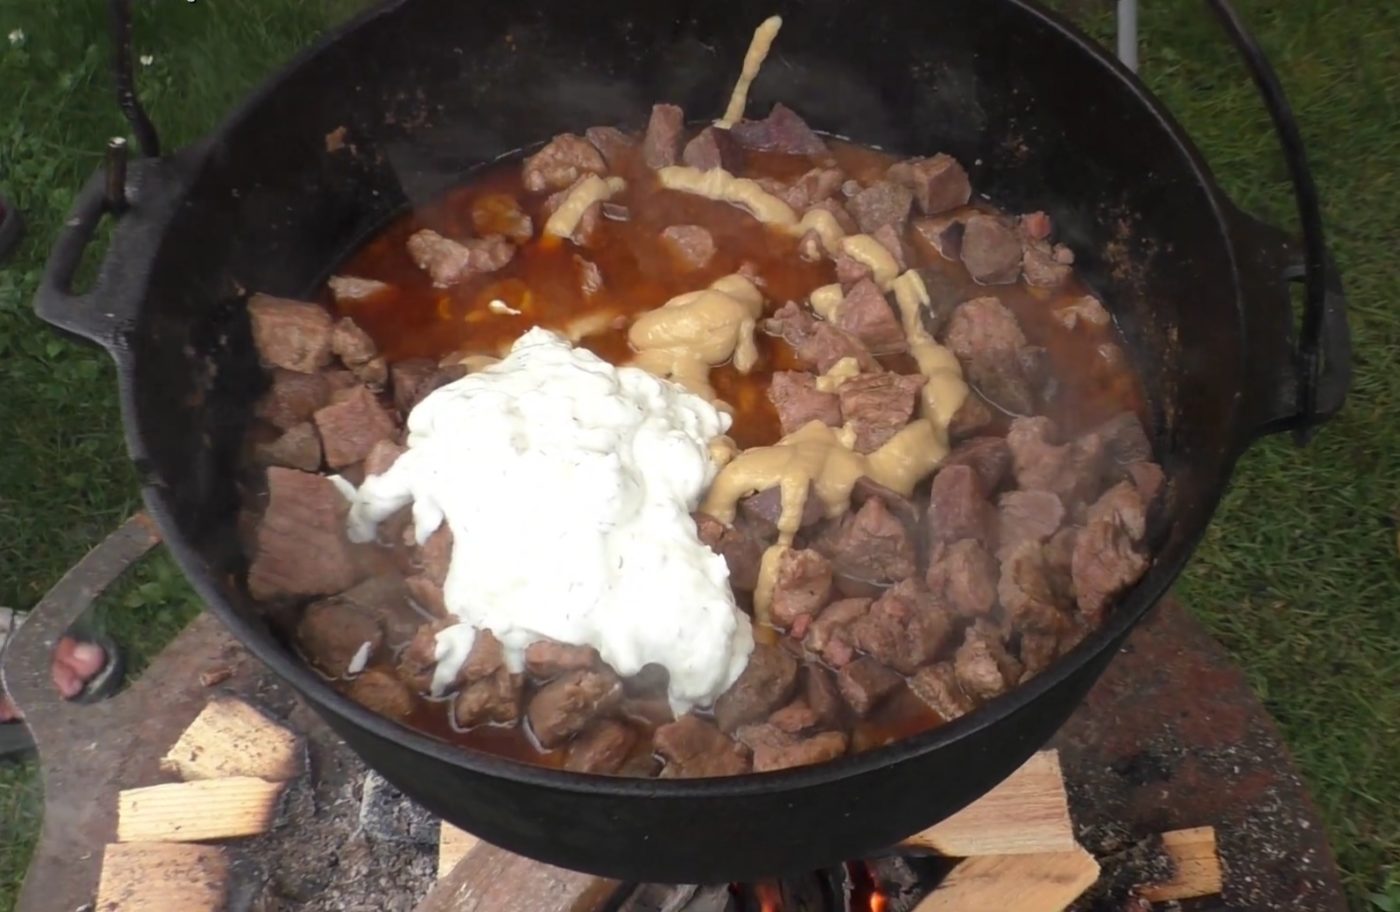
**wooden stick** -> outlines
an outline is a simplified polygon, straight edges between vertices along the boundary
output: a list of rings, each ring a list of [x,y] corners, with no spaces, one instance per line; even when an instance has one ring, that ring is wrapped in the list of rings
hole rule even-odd
[[[968,858],[958,864],[933,892],[916,906],[916,912],[1060,912],[1094,884],[1099,874],[1099,866],[1093,857],[1081,848],[1069,852],[991,856]]]
[[[562,869],[527,859],[484,842],[478,842],[447,875],[438,882],[416,908],[414,912],[597,912],[612,898],[620,885],[617,881]]]
[[[118,842],[192,842],[254,835],[266,832],[275,822],[284,783],[271,783],[253,777],[232,777],[123,790],[119,793],[117,836]]]
[[[270,781],[285,781],[299,776],[304,766],[300,740],[292,733],[243,701],[232,697],[212,699],[184,732],[160,763],[161,769],[188,781],[244,776],[255,777]]]
[[[123,912],[213,912],[224,909],[230,866],[223,850],[217,847],[179,844],[127,843],[106,845],[104,853],[96,904],[97,910],[119,910]]]
[[[1035,755],[1013,774],[976,802],[949,818],[905,840],[904,845],[951,857],[1071,852],[1078,848],[1070,818],[1067,796],[1057,751],[1044,751]]]
[[[473,835],[444,821],[440,825],[439,849],[437,875],[439,879],[445,877],[456,865],[480,841]]]
[[[1170,880],[1146,886],[1139,891],[1144,898],[1153,903],[1193,898],[1221,893],[1223,886],[1223,874],[1217,851],[1214,827],[1199,827],[1162,833],[1163,848],[1175,865],[1175,874]]]

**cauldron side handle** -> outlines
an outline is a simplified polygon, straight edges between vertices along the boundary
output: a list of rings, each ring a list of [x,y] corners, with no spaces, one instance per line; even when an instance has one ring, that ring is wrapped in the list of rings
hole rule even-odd
[[[1246,288],[1245,309],[1252,400],[1247,406],[1251,421],[1240,444],[1243,448],[1262,436],[1291,429],[1299,446],[1307,443],[1319,425],[1339,413],[1351,384],[1352,358],[1344,288],[1326,243],[1318,196],[1296,119],[1273,67],[1228,0],[1207,0],[1250,72],[1277,133],[1294,188],[1302,234],[1301,252],[1283,230],[1259,221],[1233,207],[1230,216],[1235,251],[1250,256],[1244,262]],[[1302,281],[1306,291],[1302,319],[1294,342],[1292,298],[1287,285]]]

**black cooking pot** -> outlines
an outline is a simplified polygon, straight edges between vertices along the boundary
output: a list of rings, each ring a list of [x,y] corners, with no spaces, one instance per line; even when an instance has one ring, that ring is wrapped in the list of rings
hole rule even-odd
[[[882,848],[962,807],[1015,769],[1063,723],[1131,629],[1182,570],[1222,494],[1237,456],[1261,433],[1309,429],[1339,409],[1348,383],[1348,338],[1337,274],[1328,266],[1312,187],[1291,117],[1270,71],[1221,1],[1216,5],[1262,86],[1293,166],[1306,236],[1302,255],[1282,232],[1243,215],[1221,192],[1191,142],[1137,79],[1071,25],[1025,0],[776,1],[761,9],[735,0],[488,3],[400,0],[357,19],[300,56],[203,142],[172,156],[132,162],[123,198],[94,176],[57,242],[35,307],[45,320],[104,345],[117,362],[127,439],[151,514],[198,593],[248,648],[290,682],[372,767],[434,812],[499,846],[567,867],[636,880],[691,882],[752,879],[837,862]],[[708,781],[652,781],[596,777],[536,768],[442,744],[370,712],[332,690],[272,634],[240,584],[246,563],[235,531],[237,454],[261,380],[244,307],[245,288],[290,296],[310,294],[344,255],[408,205],[424,201],[477,166],[562,132],[599,124],[642,125],[654,100],[677,102],[696,118],[720,113],[757,19],[777,10],[786,18],[777,49],[754,86],[752,111],[782,99],[822,130],[903,153],[951,152],[970,168],[975,186],[1007,210],[1047,209],[1085,276],[1115,314],[1152,398],[1157,451],[1171,481],[1153,567],[1100,631],[1032,683],[939,730],[820,767]],[[92,292],[71,295],[70,278],[97,221],[121,208],[109,250]],[[1309,293],[1296,342],[1288,282],[1305,278]]]

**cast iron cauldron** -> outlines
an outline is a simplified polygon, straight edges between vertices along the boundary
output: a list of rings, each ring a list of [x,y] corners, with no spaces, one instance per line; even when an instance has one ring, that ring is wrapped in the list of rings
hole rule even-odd
[[[293,685],[367,763],[434,812],[500,846],[562,866],[641,881],[694,882],[753,879],[840,861],[882,848],[964,806],[1020,765],[1070,714],[1132,627],[1170,586],[1206,527],[1238,456],[1261,433],[1307,430],[1339,409],[1349,380],[1349,347],[1340,286],[1325,253],[1312,186],[1293,123],[1269,68],[1221,0],[1215,7],[1255,73],[1290,157],[1306,232],[1301,255],[1282,232],[1246,217],[1223,195],[1190,141],[1139,81],[1069,24],[1025,0],[901,0],[882,4],[780,0],[758,7],[730,0],[484,3],[399,0],[360,17],[303,54],[203,142],[170,156],[133,162],[111,246],[92,292],[70,294],[72,272],[107,204],[99,175],[83,191],[54,251],[36,305],[44,320],[102,344],[116,360],[128,445],[165,540],[207,604],[252,651]],[[598,124],[642,125],[654,100],[676,101],[697,118],[720,113],[756,21],[776,10],[786,17],[778,48],[755,85],[751,111],[784,100],[819,129],[905,153],[951,152],[970,167],[976,188],[1010,211],[1046,208],[1121,326],[1153,400],[1156,446],[1171,482],[1153,567],[1098,633],[1033,682],[940,730],[820,767],[710,781],[619,780],[535,768],[450,747],[385,720],[336,693],[273,636],[240,586],[245,560],[236,536],[235,458],[261,382],[243,303],[244,288],[292,296],[310,293],[346,253],[409,204],[426,200],[476,166],[563,132]],[[1295,342],[1288,281],[1306,279],[1307,309]],[[328,152],[327,134],[343,126],[346,148]]]

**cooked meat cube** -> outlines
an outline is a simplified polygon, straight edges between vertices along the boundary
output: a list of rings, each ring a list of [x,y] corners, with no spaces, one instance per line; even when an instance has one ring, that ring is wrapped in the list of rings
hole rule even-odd
[[[255,599],[325,595],[345,591],[357,581],[358,572],[345,531],[349,505],[345,498],[328,478],[281,467],[267,469],[268,505],[255,533],[255,551],[248,574],[249,590]]]
[[[968,465],[975,471],[983,491],[994,492],[1006,476],[1011,466],[1011,453],[1004,438],[996,437],[979,437],[960,443],[942,463],[943,470],[955,465]]]
[[[597,149],[606,161],[606,168],[616,168],[623,156],[636,145],[635,139],[617,128],[609,126],[595,126],[585,130],[585,139]],[[566,183],[573,183],[572,179]]]
[[[915,571],[914,550],[904,523],[891,514],[879,498],[872,497],[844,524],[834,546],[833,570],[837,574],[864,581],[882,584],[898,582]]]
[[[808,707],[817,720],[817,724],[826,727],[840,727],[844,714],[844,704],[841,698],[832,672],[819,664],[809,662],[804,667],[799,692],[802,703]]]
[[[570,746],[565,768],[570,771],[600,774],[615,774],[620,770],[637,742],[637,732],[629,726],[616,720],[604,719],[597,722],[577,737]]]
[[[866,615],[872,603],[870,598],[850,598],[834,602],[821,611],[810,625],[804,638],[804,645],[812,652],[820,655],[830,665],[838,668],[850,662],[854,657],[854,638],[850,629],[852,624]]]
[[[473,230],[480,236],[500,235],[516,243],[524,243],[534,236],[533,222],[515,197],[504,193],[492,193],[474,200],[471,207]]]
[[[399,654],[396,670],[397,675],[418,693],[424,695],[430,695],[432,679],[437,662],[436,655],[436,637],[439,632],[457,623],[456,618],[428,622],[420,626],[408,644]]]
[[[415,574],[405,578],[405,585],[414,603],[423,611],[432,617],[441,618],[446,618],[448,614],[445,603],[445,598],[442,587],[423,574]]]
[[[952,315],[945,342],[958,358],[968,379],[987,399],[1011,412],[1024,415],[1035,411],[1035,398],[1018,353],[1026,346],[1026,339],[1014,315],[995,297],[982,297],[968,301],[957,308]]]
[[[1098,299],[1090,295],[1086,295],[1077,298],[1069,304],[1055,309],[1052,313],[1055,320],[1067,330],[1074,330],[1081,324],[1100,328],[1108,326],[1111,322],[1111,317]]]
[[[327,365],[331,356],[332,317],[321,305],[255,293],[247,302],[254,344],[264,365],[305,373],[311,373]]]
[[[1063,628],[1066,618],[1060,607],[1062,596],[1057,592],[1041,545],[1027,541],[1003,559],[998,585],[998,598],[1012,626],[1021,631],[1057,632]]]
[[[418,386],[416,390],[417,398],[410,408],[427,398],[434,391],[467,375],[469,370],[465,364],[459,363],[451,363],[436,367]]]
[[[903,523],[907,529],[915,529],[923,512],[911,500],[891,489],[877,483],[868,477],[862,476],[855,483],[852,489],[852,504],[858,509],[864,506],[869,499],[877,499],[881,501],[889,513]]]
[[[415,563],[429,579],[439,586],[444,586],[450,564],[454,540],[450,526],[444,521],[424,542],[418,551]]]
[[[667,762],[660,775],[661,778],[702,778],[741,774],[750,771],[750,752],[708,723],[691,714],[686,714],[674,722],[657,729],[654,735],[654,745],[658,754]]]
[[[331,598],[314,602],[307,606],[296,629],[296,639],[303,652],[311,662],[332,678],[348,677],[363,671],[370,657],[380,649],[385,638],[381,621],[373,612],[350,600]]]
[[[454,700],[452,708],[454,725],[463,729],[484,724],[509,724],[517,722],[520,718],[521,676],[513,675],[504,667],[498,667],[494,672],[463,685]]]
[[[381,281],[356,277],[335,275],[329,278],[327,283],[337,304],[358,303],[375,299],[393,290],[393,286]]]
[[[275,439],[269,442],[255,444],[252,455],[253,462],[260,466],[280,466],[314,473],[320,466],[322,457],[321,442],[311,422],[303,422],[288,429]]]
[[[652,109],[648,125],[643,139],[642,150],[643,160],[648,168],[657,169],[676,164],[680,155],[681,137],[684,127],[684,112],[679,106],[668,104],[655,104]]]
[[[527,712],[532,731],[541,745],[546,748],[558,747],[583,730],[595,719],[615,710],[622,699],[622,686],[615,673],[605,668],[594,670],[581,670],[565,673],[539,689],[529,703]]]
[[[916,237],[921,238],[946,260],[961,260],[963,239],[967,225],[963,218],[941,217],[917,219],[912,223]]]
[[[388,367],[387,360],[382,356],[378,356],[356,366],[351,370],[356,379],[374,391],[383,391],[388,381]]]
[[[778,536],[777,524],[782,512],[781,489],[775,486],[739,500],[739,514],[749,524],[750,530],[760,538],[773,539]],[[825,509],[813,485],[809,485],[799,522],[799,528],[807,528],[819,522],[824,516]]]
[[[997,552],[999,558],[1004,557],[1025,542],[1030,541],[1039,544],[1047,540],[1061,525],[1065,518],[1064,506],[1056,494],[1046,491],[1009,491],[998,499]]]
[[[731,172],[737,171],[742,163],[742,151],[727,130],[713,126],[707,126],[686,144],[682,152],[682,160],[685,165],[704,171],[721,168]]]
[[[394,406],[405,417],[422,397],[419,393],[420,389],[437,370],[436,364],[428,358],[415,358],[396,361],[390,366],[390,376],[393,392]]]
[[[1150,506],[1156,499],[1165,483],[1165,474],[1159,465],[1149,462],[1137,462],[1129,465],[1125,468],[1126,473],[1137,489],[1144,506]]]
[[[1058,600],[1067,603],[1072,602],[1074,597],[1071,570],[1074,547],[1080,527],[1074,526],[1066,526],[1057,531],[1042,547],[1042,555],[1046,576]]]
[[[962,689],[952,663],[946,661],[923,667],[908,679],[908,688],[947,723],[975,709],[975,704]]]
[[[1030,631],[1021,635],[1019,647],[1019,656],[1024,668],[1021,680],[1023,682],[1043,670],[1062,654],[1060,634]]]
[[[289,370],[279,369],[272,372],[272,385],[257,403],[255,415],[281,429],[286,430],[309,420],[314,412],[325,405],[330,399],[331,391],[325,376],[321,374],[307,374]]]
[[[1063,245],[1052,245],[1044,241],[1033,241],[1025,244],[1021,267],[1025,282],[1032,286],[1047,288],[1055,288],[1065,283],[1071,275],[1074,258],[1073,252]]]
[[[808,171],[791,184],[783,186],[780,192],[775,193],[798,213],[803,213],[814,205],[832,198],[838,191],[846,176],[837,168],[817,167]]]
[[[833,427],[841,426],[840,398],[834,393],[824,392],[817,389],[815,376],[807,372],[780,371],[773,375],[767,394],[778,414],[783,434],[788,434],[815,420]]]
[[[863,453],[873,452],[893,437],[913,418],[916,403],[925,381],[922,376],[883,372],[875,374],[864,374],[851,378],[841,385],[838,391],[843,419],[855,432],[855,451]]]
[[[414,708],[414,694],[407,685],[388,670],[378,667],[370,667],[355,678],[349,686],[348,696],[370,710],[390,718],[400,719],[408,716]]]
[[[976,539],[964,539],[948,545],[936,545],[933,551],[925,579],[931,592],[939,596],[952,610],[965,617],[989,616],[996,610],[999,567],[995,558]]]
[[[326,462],[334,470],[362,461],[379,441],[392,437],[396,429],[392,418],[368,389],[359,387],[339,394],[330,404],[316,411],[313,418],[322,440]]]
[[[876,229],[871,235],[876,240],[891,254],[899,271],[903,272],[907,267],[909,256],[905,246],[899,229],[889,224],[885,224]]]
[[[751,592],[756,588],[763,550],[766,546],[745,529],[726,525],[703,513],[694,514],[700,540],[724,558],[730,574],[730,584],[735,590]]]
[[[902,234],[907,224],[914,197],[912,192],[906,187],[890,181],[881,180],[872,184],[847,201],[846,208],[854,218],[862,234],[872,234],[883,226],[892,226],[898,234]]]
[[[479,680],[495,674],[499,670],[503,668],[505,663],[504,650],[499,640],[490,630],[481,629],[476,631],[471,648],[458,674],[458,682],[467,682]]]
[[[897,690],[904,681],[900,676],[871,657],[864,656],[845,666],[837,673],[837,682],[840,693],[857,716],[865,717],[884,700]]]
[[[1153,455],[1151,443],[1146,432],[1137,416],[1131,412],[1124,412],[1109,419],[1094,429],[1103,438],[1105,449],[1109,457],[1116,463],[1123,466],[1151,460]]]
[[[886,174],[887,178],[911,189],[920,211],[926,215],[933,215],[966,205],[971,198],[971,187],[968,175],[959,162],[951,156],[941,153],[927,158],[915,158],[891,165]]]
[[[976,470],[968,464],[954,464],[941,469],[934,477],[930,492],[930,499],[926,522],[926,534],[931,544],[955,542],[967,538],[974,539],[990,550],[994,546],[996,514],[988,500]]]
[[[661,238],[672,254],[674,259],[687,270],[695,270],[703,268],[708,265],[715,255],[716,249],[714,238],[708,230],[696,225],[676,225],[668,227],[661,232]]]
[[[583,646],[561,643],[550,640],[539,640],[527,646],[524,656],[526,670],[533,676],[540,679],[551,679],[565,672],[591,669],[600,663],[599,653],[591,646]]]
[[[1149,561],[1135,546],[1133,536],[1116,514],[1113,518],[1093,521],[1080,530],[1075,540],[1071,569],[1073,584],[1081,616],[1091,625],[1097,626],[1104,617],[1109,601],[1139,580],[1149,567]]]
[[[961,241],[961,259],[972,278],[980,284],[993,285],[1014,283],[1020,277],[1023,252],[1021,240],[1014,228],[998,216],[979,214],[966,219]]]
[[[523,166],[523,181],[526,190],[536,193],[564,189],[588,173],[603,174],[607,169],[607,164],[598,149],[586,139],[570,133],[565,133],[556,136],[538,152],[525,159]]]
[[[865,278],[854,284],[837,307],[833,316],[833,322],[840,329],[854,336],[874,354],[884,354],[907,350],[907,340],[900,321],[885,295],[871,279]]]
[[[1106,455],[1104,438],[1093,431],[1068,444],[1058,444],[1051,442],[1056,434],[1055,426],[1047,417],[1015,418],[1011,423],[1006,439],[1012,453],[1012,467],[1018,484],[1022,489],[1051,491],[1059,495],[1068,512],[1073,513],[1087,500],[1097,493],[1102,483]]]
[[[967,628],[964,641],[957,651],[954,661],[956,676],[964,691],[976,699],[989,700],[1005,692],[1019,681],[1022,671],[1020,664],[1006,650],[1004,645],[995,632],[975,626]]]
[[[772,108],[768,116],[760,121],[745,120],[734,125],[729,132],[743,148],[763,151],[805,155],[822,155],[828,151],[824,143],[796,113],[782,104],[777,102]]]
[[[814,615],[830,601],[832,593],[832,569],[827,559],[814,550],[788,548],[779,557],[771,607],[772,620],[778,625],[784,627],[792,626],[801,615]]]
[[[800,734],[814,729],[822,724],[822,717],[807,704],[805,700],[800,697],[771,714],[767,723],[780,731],[790,734]]]
[[[404,579],[396,573],[386,573],[371,577],[335,597],[339,601],[356,606],[379,619],[385,633],[384,641],[392,650],[410,641],[425,620],[424,615],[414,607]]]
[[[585,297],[592,297],[604,288],[604,282],[599,265],[575,253],[572,258],[579,277],[579,287]]]
[[[949,422],[948,427],[949,440],[956,442],[962,441],[984,432],[995,422],[996,418],[991,408],[976,391],[970,389],[962,404]]]
[[[770,724],[747,725],[735,733],[738,739],[753,751],[753,771],[762,772],[793,768],[821,763],[843,755],[848,747],[848,739],[845,733],[833,731],[822,732],[806,737],[800,737]]]
[[[871,604],[868,612],[851,623],[850,633],[855,645],[862,651],[902,673],[909,674],[936,657],[951,631],[951,621],[946,608],[917,580],[911,577],[892,587]]]
[[[855,357],[863,370],[874,369],[877,365],[871,354],[860,341],[853,336],[824,321],[819,321],[795,302],[789,301],[764,323],[765,331],[781,337],[794,351],[800,360],[814,367],[818,373],[824,373],[844,357]]]
[[[368,334],[349,317],[343,317],[334,324],[332,336],[332,351],[348,367],[353,368],[369,361],[378,355],[378,348]]]
[[[770,714],[790,700],[797,686],[798,664],[791,654],[781,647],[761,643],[756,645],[743,672],[731,687],[715,701],[714,710],[716,723],[722,731],[731,733],[740,726],[766,719]]]
[[[492,235],[484,238],[456,241],[445,237],[430,229],[422,229],[409,237],[407,244],[408,253],[418,267],[428,273],[436,287],[445,288],[455,285],[474,275],[493,272],[505,266],[514,257],[515,247],[501,235]]]
[[[1113,486],[1103,493],[1087,510],[1085,517],[1086,525],[1101,521],[1116,522],[1120,524],[1134,543],[1140,542],[1145,534],[1146,518],[1146,507],[1135,484],[1125,481]]]
[[[383,439],[374,444],[364,461],[364,468],[366,476],[383,474],[388,471],[401,455],[406,452],[406,448],[391,439]]]
[[[872,270],[864,262],[857,260],[844,252],[836,256],[834,262],[837,280],[844,288],[848,289],[856,283],[873,275]]]

